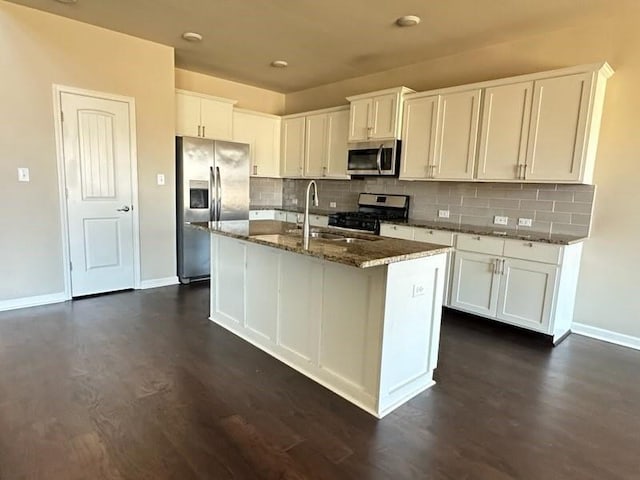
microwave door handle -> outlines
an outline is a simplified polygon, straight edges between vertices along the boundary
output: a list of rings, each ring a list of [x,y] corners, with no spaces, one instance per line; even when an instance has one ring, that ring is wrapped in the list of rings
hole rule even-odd
[[[210,221],[215,222],[218,216],[218,201],[217,203],[218,195],[218,183],[215,176],[213,172],[213,167],[209,167],[209,180],[211,181],[211,185],[209,199],[209,217]]]
[[[381,144],[378,150],[376,159],[378,174],[382,174],[381,167],[382,155],[384,144]]]
[[[222,192],[221,177],[220,168],[216,166],[216,172],[217,186],[216,190],[217,196],[217,221],[221,221],[222,201]]]

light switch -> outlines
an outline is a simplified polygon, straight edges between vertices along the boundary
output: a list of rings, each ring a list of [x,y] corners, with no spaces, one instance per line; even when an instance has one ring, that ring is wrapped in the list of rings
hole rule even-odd
[[[158,186],[162,186],[165,185],[165,175],[163,174],[157,174],[157,184]]]
[[[27,168],[21,167],[23,168],[18,168],[18,181],[23,182],[29,182],[30,180],[30,175],[29,168]]]

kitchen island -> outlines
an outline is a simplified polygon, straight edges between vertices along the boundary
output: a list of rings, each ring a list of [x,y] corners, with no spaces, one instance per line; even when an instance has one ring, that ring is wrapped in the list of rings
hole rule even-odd
[[[433,373],[437,363],[441,315],[448,247],[327,229],[314,229],[309,250],[302,247],[301,231],[294,224],[269,220],[212,223],[192,225],[211,232],[211,320],[299,371],[377,417],[382,417],[434,384]]]

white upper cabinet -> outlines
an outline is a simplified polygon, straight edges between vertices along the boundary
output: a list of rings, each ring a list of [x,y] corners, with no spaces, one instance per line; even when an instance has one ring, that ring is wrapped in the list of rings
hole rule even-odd
[[[176,93],[176,136],[188,136],[221,140],[232,140],[233,106],[237,101],[185,91],[179,89]]]
[[[368,98],[351,102],[348,141],[367,141],[370,137],[371,132],[370,125],[370,112],[373,104],[372,99]]]
[[[398,113],[400,112],[399,105],[400,98],[398,94],[394,93],[382,95],[377,96],[372,99],[371,120],[371,139],[383,139],[396,138],[400,122]]]
[[[235,109],[233,113],[233,140],[239,142],[250,144],[251,168],[251,175],[259,177],[280,177],[280,135],[281,121],[280,117],[247,110]]]
[[[533,82],[523,82],[487,88],[484,95],[483,113],[478,160],[478,166],[477,179],[492,181],[513,180],[523,180],[529,130],[533,88]]]
[[[529,146],[525,167],[525,176],[527,180],[538,181],[579,182],[585,166],[584,157],[585,143],[592,90],[593,72],[547,79],[535,82]]]
[[[349,123],[349,110],[341,107],[312,112],[305,115],[298,115],[283,118],[282,135],[282,177],[298,177],[344,179],[350,178],[347,174],[347,158],[348,146],[347,142]],[[300,164],[295,160],[300,157]]]
[[[440,96],[435,96],[407,100],[404,107],[401,158],[399,178],[408,180],[425,179],[430,178],[434,164]]]
[[[306,116],[305,156],[304,167],[304,176],[311,177],[319,177],[323,176],[328,145],[328,114],[319,114]]]
[[[434,162],[432,169],[431,178],[439,180],[472,180],[474,175],[481,93],[480,89],[472,90],[441,95]]]
[[[281,173],[282,177],[303,177],[303,172],[305,149],[305,128],[306,120],[304,116],[299,117],[287,118],[282,119],[281,148]]]
[[[183,93],[176,93],[176,136],[201,137],[201,131],[200,114],[201,112],[201,101],[200,97],[195,96]]]
[[[414,91],[404,87],[392,89],[355,96],[347,97],[350,102],[349,136],[347,141],[356,142],[374,140],[388,140],[400,138],[402,110],[404,95]]]
[[[413,97],[406,100],[403,122],[403,143],[401,156],[400,178],[410,180],[472,180],[474,175],[481,93],[480,89],[458,92],[439,95]]]
[[[464,180],[547,183],[592,183],[598,139],[607,79],[614,73],[607,63],[570,68],[406,95],[403,128],[402,161],[400,177],[409,180]],[[433,140],[433,119],[436,98],[438,99],[436,133]],[[482,109],[482,119],[479,123],[479,114]]]
[[[335,178],[350,178],[347,174],[348,143],[349,115],[349,110],[345,109],[340,111],[336,111],[328,114],[328,148],[324,174],[326,177]]]

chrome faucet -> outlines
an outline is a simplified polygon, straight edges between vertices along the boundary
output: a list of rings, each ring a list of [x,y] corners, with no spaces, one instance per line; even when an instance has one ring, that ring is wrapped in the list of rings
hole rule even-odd
[[[305,250],[309,248],[310,238],[309,206],[309,201],[311,189],[312,185],[314,188],[314,193],[313,202],[315,207],[319,207],[319,200],[316,181],[311,180],[308,185],[306,190],[305,203],[304,215],[303,222],[303,247]]]

